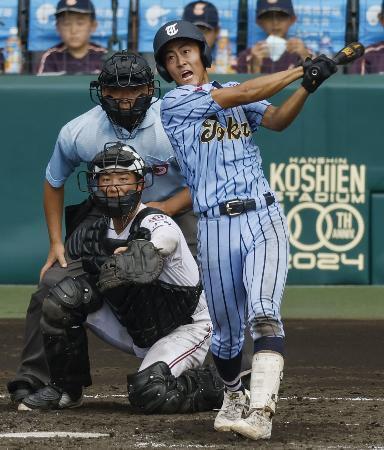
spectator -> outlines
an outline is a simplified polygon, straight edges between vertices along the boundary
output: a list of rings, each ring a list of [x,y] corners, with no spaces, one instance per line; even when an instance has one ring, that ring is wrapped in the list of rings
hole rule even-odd
[[[257,23],[265,32],[269,36],[263,41],[258,42],[252,47],[247,49],[240,53],[237,61],[237,65],[236,69],[238,73],[271,73],[288,69],[294,67],[308,56],[309,52],[300,38],[287,38],[288,29],[297,21],[291,0],[258,0],[256,11]]]
[[[196,1],[186,5],[183,14],[182,19],[190,22],[197,26],[202,32],[208,45],[211,49],[214,48],[220,29],[219,24],[218,12],[216,7],[212,3],[205,1]]]
[[[362,75],[367,74],[384,74],[384,40],[373,44],[366,47],[365,54],[354,63],[350,68],[349,73]],[[383,1],[381,11],[378,15],[379,20],[384,28],[384,0]]]
[[[0,49],[0,74],[3,73],[4,69],[4,60],[3,49]]]
[[[99,45],[90,42],[90,36],[97,29],[97,24],[94,6],[90,0],[60,0],[57,5],[55,16],[56,16],[56,29],[61,38],[62,42],[46,51],[42,56],[37,73],[38,75],[51,73],[60,74],[75,74],[79,73],[94,74],[100,71],[102,59],[107,50]]]

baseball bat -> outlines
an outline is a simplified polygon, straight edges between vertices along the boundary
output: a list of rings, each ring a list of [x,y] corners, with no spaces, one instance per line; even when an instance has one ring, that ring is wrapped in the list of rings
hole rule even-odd
[[[345,47],[341,50],[332,58],[334,62],[338,65],[344,65],[354,61],[363,55],[365,51],[365,47],[359,42],[352,42]]]
[[[364,46],[359,42],[352,42],[338,52],[332,59],[336,65],[345,65],[352,62],[360,57],[364,54],[365,50]],[[319,68],[315,66],[311,67],[311,73],[312,77],[317,77],[319,74]]]

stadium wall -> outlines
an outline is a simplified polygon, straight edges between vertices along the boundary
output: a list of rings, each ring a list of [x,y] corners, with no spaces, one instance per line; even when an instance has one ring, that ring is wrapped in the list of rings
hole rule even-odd
[[[288,283],[296,285],[333,284],[384,284],[384,246],[382,236],[384,220],[384,168],[382,118],[384,85],[380,76],[340,76],[328,80],[309,100],[300,116],[289,128],[281,133],[275,133],[261,128],[255,137],[262,153],[264,170],[285,209],[290,227],[291,253]],[[0,114],[2,167],[1,176],[2,219],[0,223],[0,284],[35,284],[48,250],[48,242],[42,204],[42,191],[45,169],[61,126],[71,119],[92,107],[88,92],[90,76],[62,77],[2,76],[0,80],[1,110]],[[66,204],[80,202],[84,195],[77,190],[76,178],[72,176],[66,184]],[[295,87],[294,84],[271,100],[275,104],[280,104]],[[162,84],[163,95],[173,85]],[[229,76],[216,76],[217,81],[225,82]],[[236,75],[236,79],[241,81],[250,77]]]

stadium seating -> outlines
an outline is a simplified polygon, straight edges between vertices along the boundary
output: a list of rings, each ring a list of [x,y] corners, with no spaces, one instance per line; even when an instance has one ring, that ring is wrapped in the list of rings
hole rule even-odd
[[[384,31],[383,27],[379,21],[378,15],[381,10],[382,0],[360,0],[359,5],[359,40],[366,46],[384,40]]]
[[[172,20],[180,19],[182,15],[184,7],[193,0],[159,0],[155,2],[148,0],[140,0],[139,5],[139,24],[138,47],[138,51],[143,53],[152,52],[152,45],[154,36],[158,28],[165,23]],[[238,2],[233,0],[210,0],[217,8],[219,12],[220,25],[221,29],[228,29],[231,46],[232,54],[236,54],[237,36],[237,28]]]
[[[18,0],[1,0],[0,3],[0,48],[4,47],[6,39],[8,38],[10,28],[17,26],[18,2]]]
[[[56,0],[30,0],[29,15],[29,29],[27,49],[32,52],[43,51],[59,42],[59,39],[55,29],[55,18],[54,14],[57,2]],[[93,41],[106,47],[108,43],[108,39],[111,35],[112,23],[112,17],[111,2],[107,0],[92,0],[95,6],[98,25]],[[126,48],[127,42],[128,16],[129,0],[119,1],[118,18],[118,32],[119,38],[122,42],[122,46]],[[1,0],[1,3],[7,1],[11,0]]]
[[[296,23],[289,29],[289,37],[300,37],[309,49],[315,54],[325,53],[329,56],[335,53],[343,47],[345,43],[347,0],[293,0],[293,4],[297,18]],[[256,6],[257,0],[248,0],[248,48],[256,42],[266,38],[265,34],[261,28],[256,25]]]

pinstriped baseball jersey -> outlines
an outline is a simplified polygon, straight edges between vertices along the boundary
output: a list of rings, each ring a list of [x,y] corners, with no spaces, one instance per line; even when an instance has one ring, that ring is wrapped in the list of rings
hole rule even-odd
[[[224,110],[212,99],[211,90],[220,86],[214,82],[201,86],[180,86],[165,96],[161,109],[162,122],[176,153],[183,174],[191,190],[195,212],[201,213],[198,226],[198,254],[202,277],[213,328],[211,349],[213,354],[223,359],[232,359],[238,355],[243,346],[245,325],[249,322],[251,334],[259,350],[275,350],[274,338],[281,342],[284,334],[280,313],[280,306],[286,280],[288,264],[288,234],[285,217],[277,201],[267,202],[264,195],[271,191],[263,173],[259,149],[252,140],[252,133],[256,131],[261,123],[264,113],[270,103],[265,100]],[[255,199],[256,209],[246,211],[235,217],[220,213],[219,203],[235,199]],[[222,87],[237,85],[237,83],[228,83]]]
[[[257,131],[269,102],[265,100],[233,108],[223,109],[212,99],[210,92],[214,87],[214,82],[197,87],[189,85],[176,88],[166,95],[161,106],[161,115],[164,128],[173,146],[186,181],[191,190],[195,212],[200,213],[224,201],[236,198],[249,198],[262,199],[262,194],[270,191],[269,185],[263,173],[259,148],[253,143],[252,133]],[[223,87],[233,86],[239,83],[230,82],[223,85]]]

